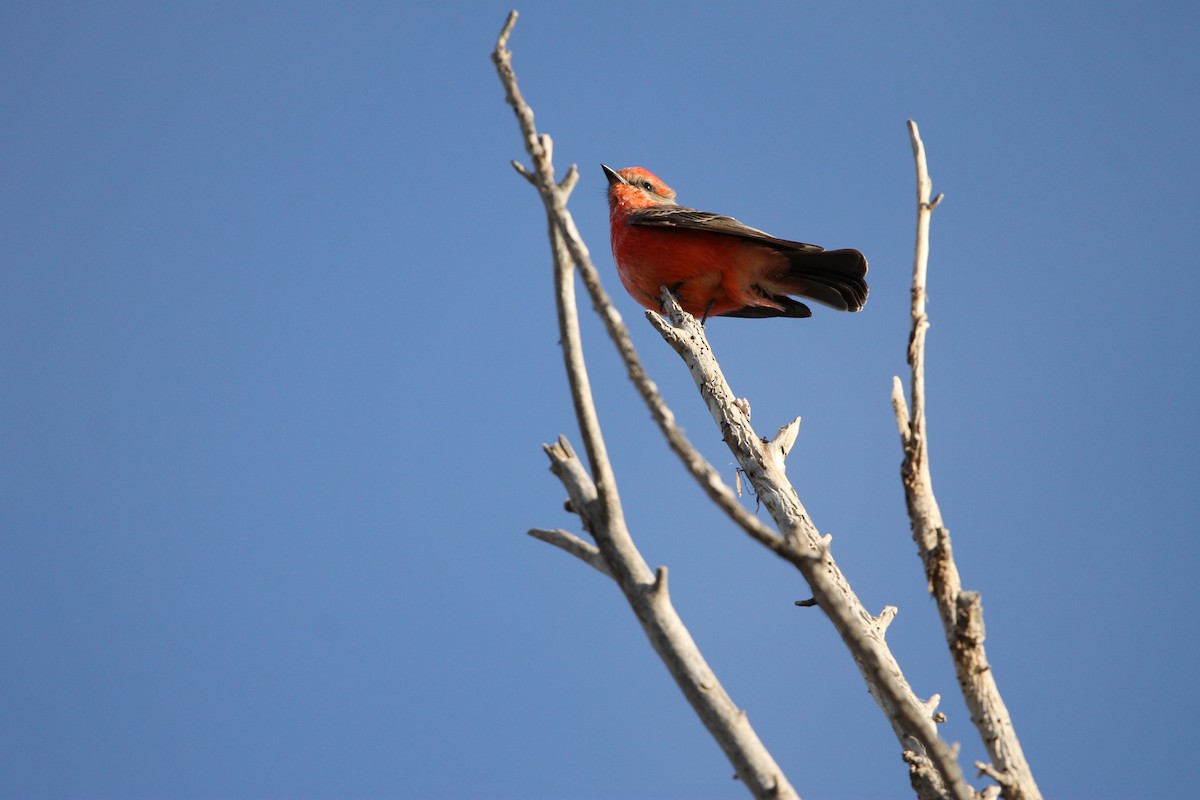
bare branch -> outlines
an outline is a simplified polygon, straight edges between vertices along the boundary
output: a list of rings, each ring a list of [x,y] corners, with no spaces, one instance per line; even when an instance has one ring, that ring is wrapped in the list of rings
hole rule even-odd
[[[639,618],[646,633],[690,701],[737,768],[739,777],[759,796],[795,795],[746,724],[751,744],[736,744],[736,721],[745,722],[744,714],[720,721],[729,701],[695,650],[699,666],[687,659],[694,647],[668,602],[664,569],[654,577],[629,538],[586,380],[574,311],[572,265],[577,268],[599,314],[626,365],[631,378],[672,448],[711,498],[757,540],[796,565],[813,588],[814,601],[828,614],[854,656],[870,689],[891,722],[910,763],[918,797],[973,797],[958,767],[953,750],[938,737],[929,706],[916,699],[882,638],[883,627],[863,609],[828,552],[828,537],[819,535],[783,474],[783,457],[792,444],[785,429],[771,444],[757,438],[750,427],[748,403],[733,396],[714,362],[707,373],[688,362],[728,443],[784,535],[776,534],[740,505],[734,493],[685,438],[642,367],[623,322],[610,301],[564,202],[577,177],[570,171],[560,184],[555,182],[550,137],[536,132],[532,112],[519,93],[506,43],[516,17],[514,11],[501,34],[493,59],[521,129],[534,170],[517,169],[536,186],[546,207],[559,287],[560,325],[572,393],[596,483],[589,493],[585,485],[572,495],[572,505],[596,539],[599,551]],[[554,470],[568,487],[586,473],[564,441],[547,449]],[[682,325],[675,306],[670,328],[655,315],[647,315],[669,342]],[[701,328],[690,338],[696,345],[672,341],[677,350],[697,353],[709,349]],[[909,437],[916,437],[923,410],[914,406]],[[698,689],[711,695],[697,697]]]
[[[915,121],[908,122],[916,169],[917,195],[917,218],[911,306],[912,326],[907,357],[911,368],[911,416],[905,403],[899,379],[895,377],[892,399],[905,456],[902,473],[913,536],[923,563],[930,592],[935,597],[964,698],[994,765],[980,768],[1000,784],[1002,796],[1009,800],[1041,800],[1041,794],[1031,773],[985,654],[982,609],[978,593],[963,591],[952,549],[951,540],[932,489],[925,415],[925,341],[929,323],[926,311],[930,218],[943,195],[930,199],[932,188],[923,144]]]
[[[671,327],[652,312],[646,316],[677,351],[707,352],[708,372],[688,362],[714,417],[760,496],[791,494],[787,502],[767,503],[781,529],[782,538],[747,511],[717,473],[686,439],[641,364],[623,321],[600,283],[599,275],[553,182],[552,167],[541,163],[545,156],[541,138],[532,128],[532,112],[516,114],[526,132],[527,149],[541,178],[538,183],[549,214],[562,236],[562,243],[575,264],[599,314],[626,365],[630,377],[674,451],[711,498],[751,536],[797,566],[813,588],[815,599],[830,617],[854,655],[871,691],[883,708],[903,746],[913,742],[924,748],[947,782],[951,796],[964,799],[973,796],[949,750],[916,699],[891,654],[870,623],[871,617],[862,607],[827,552],[826,540],[816,532],[780,468],[761,453],[762,445],[749,425],[747,404],[734,397],[712,356],[702,329],[693,319],[693,336],[677,335],[682,313],[674,303]],[[512,74],[508,55],[495,57],[502,80]],[[514,79],[509,101],[524,105]],[[932,797],[945,791],[938,781],[925,788]],[[723,389],[715,394],[704,390],[710,383]],[[736,448],[730,437],[741,440]]]
[[[885,627],[862,606],[828,549],[829,539],[819,533],[767,444],[754,432],[744,408],[728,384],[712,352],[703,326],[679,306],[670,292],[664,289],[663,300],[670,324],[655,315],[649,319],[664,338],[684,360],[705,403],[722,433],[723,438],[783,535],[770,549],[797,567],[812,590],[815,603],[825,612],[854,658],[871,693],[886,715],[903,749],[916,750],[937,768],[915,772],[913,780],[930,781],[917,788],[921,797],[951,796],[960,800],[971,800],[976,794],[967,783],[949,745],[941,739],[926,704],[916,697],[882,635]]]
[[[493,57],[509,103],[514,109],[537,177],[534,182],[541,194],[553,227],[557,226],[564,245],[625,365],[629,376],[673,450],[712,500],[755,539],[772,548],[778,546],[778,535],[746,510],[738,501],[736,493],[723,482],[719,474],[689,442],[642,365],[626,326],[602,285],[599,274],[565,204],[565,193],[556,190],[553,168],[548,154],[549,137],[536,133],[533,113],[523,99],[511,67],[511,52],[505,47],[517,13],[512,12],[499,39]],[[611,476],[599,472],[586,434],[585,443],[598,485],[606,487]]]
[[[744,714],[726,694],[670,602],[665,567],[653,575],[629,535],[594,405],[582,349],[574,291],[574,267],[591,269],[583,275],[598,287],[600,283],[564,202],[579,177],[573,167],[561,183],[555,183],[551,139],[535,130],[532,112],[519,91],[507,43],[518,14],[511,12],[498,38],[493,60],[521,129],[533,166],[532,181],[544,201],[555,265],[556,298],[561,341],[573,402],[595,480],[594,484],[565,438],[546,448],[552,471],[566,486],[572,506],[596,541],[596,551],[627,599],[651,643],[703,723],[727,755],[737,775],[757,798],[799,799],[797,794],[755,733]],[[594,556],[584,541],[552,534],[553,542],[593,563]],[[615,310],[605,324],[624,328]],[[530,178],[530,172],[518,166],[518,172]]]
[[[559,529],[541,529],[536,528],[528,530],[528,535],[553,545],[575,556],[607,576],[612,577],[611,573],[598,548],[592,544],[565,530]]]
[[[666,567],[661,567],[653,574],[630,541],[623,517],[609,517],[582,465],[567,441],[561,437],[557,443],[546,447],[553,473],[560,478],[589,530],[593,531],[599,551],[635,613],[653,647],[700,718],[732,763],[737,777],[744,782],[756,798],[778,798],[798,800],[798,796],[749,723],[744,713],[734,704],[705,660],[669,599]]]

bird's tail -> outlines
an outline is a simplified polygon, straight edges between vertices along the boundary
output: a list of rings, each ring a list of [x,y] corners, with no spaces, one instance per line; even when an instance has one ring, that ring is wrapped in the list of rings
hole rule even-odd
[[[789,261],[789,270],[773,280],[768,288],[773,292],[802,296],[842,311],[860,311],[867,301],[868,289],[865,279],[868,268],[867,261],[861,252],[853,249],[826,251],[806,251],[798,250],[783,252]]]

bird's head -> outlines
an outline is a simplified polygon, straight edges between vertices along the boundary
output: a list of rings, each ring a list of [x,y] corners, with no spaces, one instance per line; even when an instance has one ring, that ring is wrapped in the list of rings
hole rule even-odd
[[[676,192],[650,171],[640,167],[629,167],[617,170],[601,164],[609,183],[608,194],[611,208],[621,207],[626,210],[658,205],[676,205]]]

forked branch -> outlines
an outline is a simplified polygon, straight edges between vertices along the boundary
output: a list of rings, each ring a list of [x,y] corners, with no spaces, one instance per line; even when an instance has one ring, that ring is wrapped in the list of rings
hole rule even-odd
[[[685,359],[725,439],[780,529],[778,533],[757,520],[685,437],[641,365],[623,321],[611,303],[565,203],[577,175],[573,167],[561,184],[555,182],[549,137],[536,131],[531,110],[522,98],[513,73],[507,42],[517,15],[511,14],[492,56],[521,128],[533,170],[513,164],[538,190],[545,206],[556,269],[561,336],[574,401],[595,484],[563,440],[547,448],[553,470],[568,488],[572,505],[597,543],[593,553],[584,541],[564,532],[539,532],[540,536],[597,567],[596,553],[626,596],[651,641],[699,715],[756,796],[794,796],[793,790],[718,684],[668,602],[665,568],[653,576],[629,536],[587,383],[574,300],[573,270],[578,272],[633,381],[671,447],[708,494],[747,533],[798,568],[812,587],[814,603],[822,608],[838,630],[898,737],[919,798],[974,798],[950,747],[936,733],[936,697],[924,703],[915,697],[883,638],[894,611],[872,616],[862,606],[830,555],[828,537],[820,536],[784,475],[783,462],[795,436],[795,424],[785,426],[770,443],[760,439],[749,425],[746,403],[734,396],[713,358],[702,328],[665,293],[664,305],[671,313],[670,326],[651,313],[649,319]]]
[[[590,262],[565,204],[576,173],[573,166],[562,184],[555,182],[550,138],[535,131],[532,111],[524,101],[513,72],[507,42],[518,14],[512,11],[498,38],[493,58],[510,105],[516,114],[533,166],[532,173],[514,162],[514,166],[538,189],[546,210],[555,269],[556,299],[563,355],[575,408],[594,480],[590,477],[565,438],[545,448],[554,474],[561,480],[569,493],[571,506],[595,541],[595,548],[566,531],[530,531],[534,535],[573,554],[615,579],[653,646],[697,714],[728,757],[737,775],[757,798],[799,799],[797,794],[753,730],[745,714],[733,703],[711,670],[670,601],[665,566],[652,573],[628,531],[592,397],[582,346],[574,290],[575,265]],[[624,328],[614,311],[607,324]],[[599,285],[595,269],[583,278]]]
[[[756,435],[742,402],[736,397],[725,378],[707,340],[704,326],[681,309],[670,292],[663,290],[663,303],[669,314],[669,322],[650,312],[646,317],[685,362],[701,395],[723,434],[723,438],[782,534],[771,549],[798,569],[813,592],[813,602],[801,601],[805,605],[817,605],[825,612],[853,656],[873,697],[884,711],[911,766],[914,785],[920,798],[949,796],[963,800],[974,797],[974,790],[966,783],[951,747],[938,734],[935,723],[936,700],[930,704],[916,697],[883,636],[895,612],[892,608],[875,618],[866,610],[831,555],[828,537],[820,534],[784,473],[781,447]],[[782,442],[790,433],[786,425],[775,441]]]
[[[907,357],[911,368],[911,404],[906,403],[900,379],[894,377],[892,398],[904,453],[902,476],[913,534],[924,566],[929,589],[936,602],[964,698],[993,763],[989,765],[976,762],[981,773],[996,779],[1005,800],[1042,800],[985,654],[982,609],[978,593],[963,591],[952,549],[951,540],[932,489],[925,415],[925,341],[929,323],[926,311],[926,294],[930,218],[942,195],[931,198],[932,190],[924,148],[916,123],[910,120],[908,124],[916,168],[917,188],[917,218],[911,306],[912,327]]]

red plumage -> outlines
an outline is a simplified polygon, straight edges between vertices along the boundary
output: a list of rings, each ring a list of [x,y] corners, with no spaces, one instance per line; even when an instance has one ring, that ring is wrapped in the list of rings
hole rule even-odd
[[[674,191],[649,171],[636,166],[616,171],[603,167],[608,178],[612,249],[622,284],[638,303],[651,310],[661,310],[661,286],[669,287],[684,309],[695,316],[810,317],[811,309],[788,295],[811,299],[839,310],[859,311],[867,299],[867,261],[859,251],[850,249],[827,251],[814,245],[777,238],[729,217],[677,205]]]

